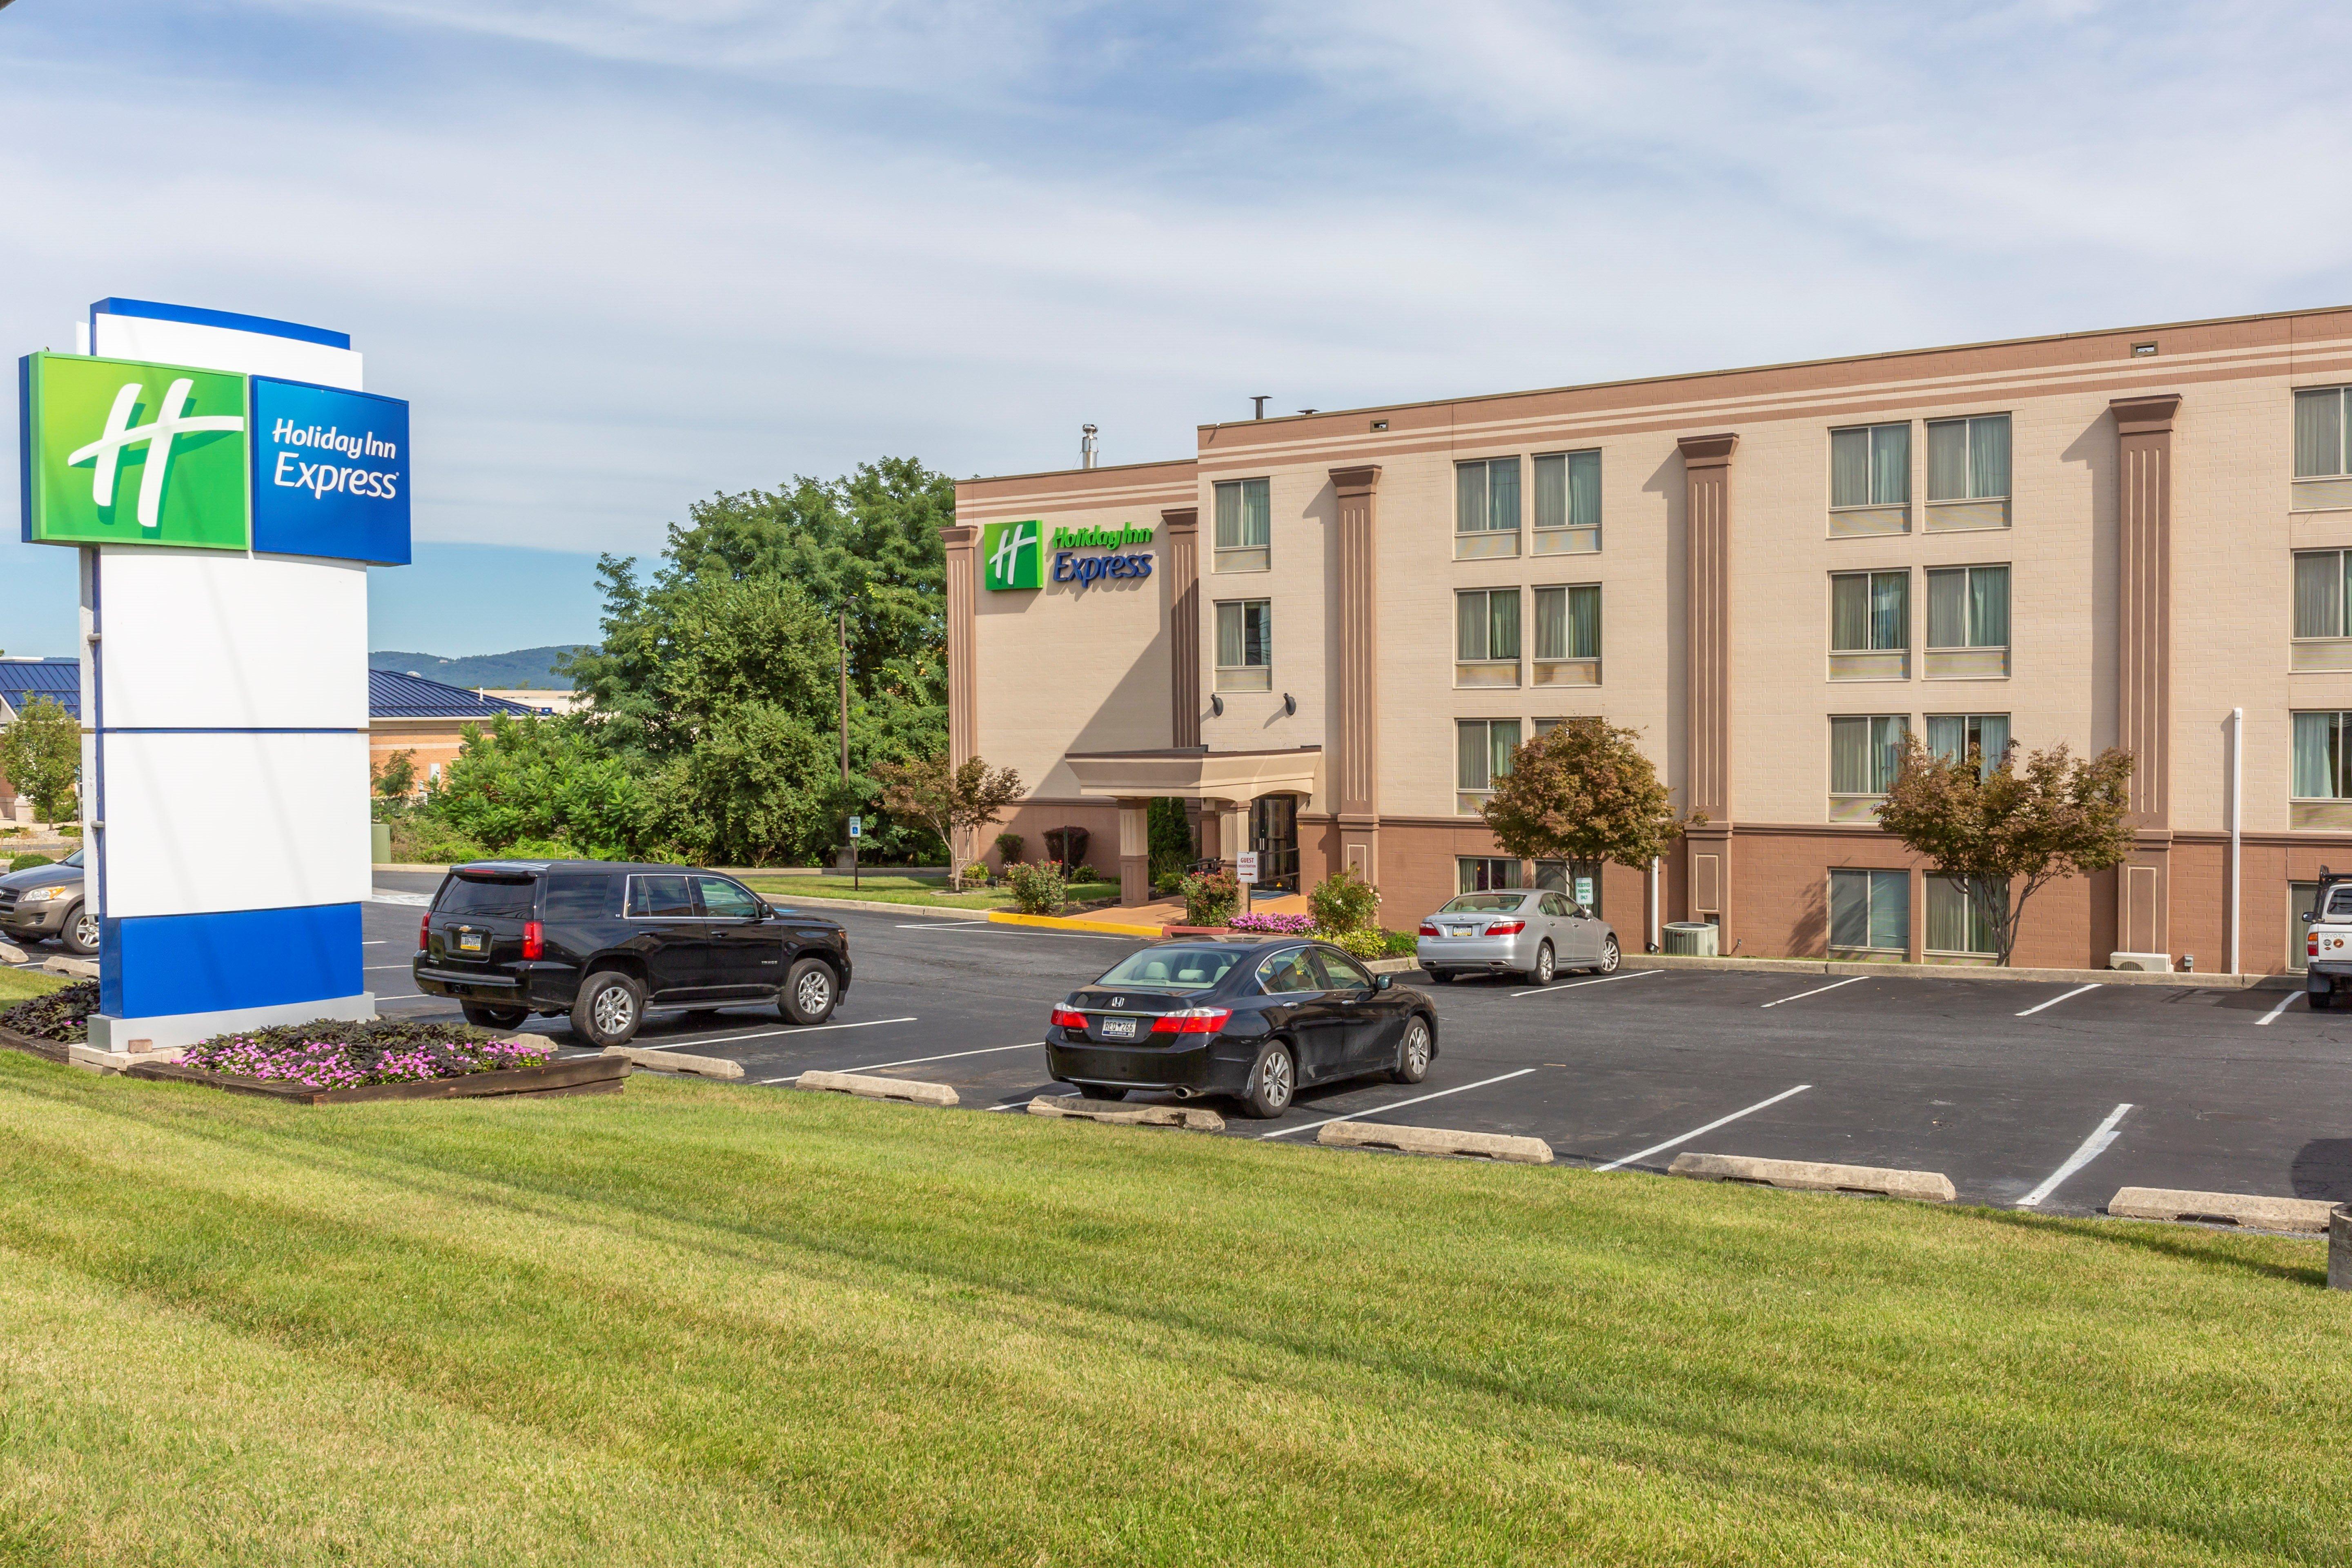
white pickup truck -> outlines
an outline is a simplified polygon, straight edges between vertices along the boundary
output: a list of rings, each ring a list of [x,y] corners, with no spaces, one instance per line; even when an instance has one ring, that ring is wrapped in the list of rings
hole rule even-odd
[[[2323,866],[2314,909],[2303,917],[2307,925],[2306,938],[2307,1004],[2314,1011],[2328,1009],[2338,989],[2352,984],[2352,874],[2332,874]]]

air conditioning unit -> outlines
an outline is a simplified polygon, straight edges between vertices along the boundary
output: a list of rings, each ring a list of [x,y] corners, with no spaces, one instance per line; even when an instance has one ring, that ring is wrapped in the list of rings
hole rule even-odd
[[[1665,922],[1663,931],[1663,950],[1667,955],[1698,956],[1717,956],[1718,952],[1718,926],[1709,922],[1689,921]]]

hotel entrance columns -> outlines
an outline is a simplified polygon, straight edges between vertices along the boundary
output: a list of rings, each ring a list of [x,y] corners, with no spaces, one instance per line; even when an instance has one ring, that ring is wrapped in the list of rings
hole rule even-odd
[[[1151,895],[1150,864],[1149,798],[1121,797],[1117,802],[1118,816],[1120,904],[1132,908],[1148,901]]]

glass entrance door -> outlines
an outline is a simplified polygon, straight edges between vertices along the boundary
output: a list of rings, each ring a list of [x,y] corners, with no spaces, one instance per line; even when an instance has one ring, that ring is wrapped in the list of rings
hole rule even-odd
[[[1259,886],[1294,893],[1298,890],[1297,796],[1289,795],[1272,795],[1256,797],[1250,805],[1250,843],[1259,858]]]

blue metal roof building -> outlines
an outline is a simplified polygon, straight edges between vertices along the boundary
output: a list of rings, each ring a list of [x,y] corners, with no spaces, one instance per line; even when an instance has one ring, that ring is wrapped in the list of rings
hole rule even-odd
[[[47,697],[60,703],[73,717],[79,718],[79,660],[67,658],[0,658],[0,725],[12,721],[29,698]]]
[[[370,669],[370,710],[372,719],[423,719],[488,720],[502,713],[522,717],[549,711],[416,676],[391,670]],[[73,658],[0,658],[0,725],[12,721],[29,697],[48,697],[61,704],[73,717],[79,718],[79,662]]]

